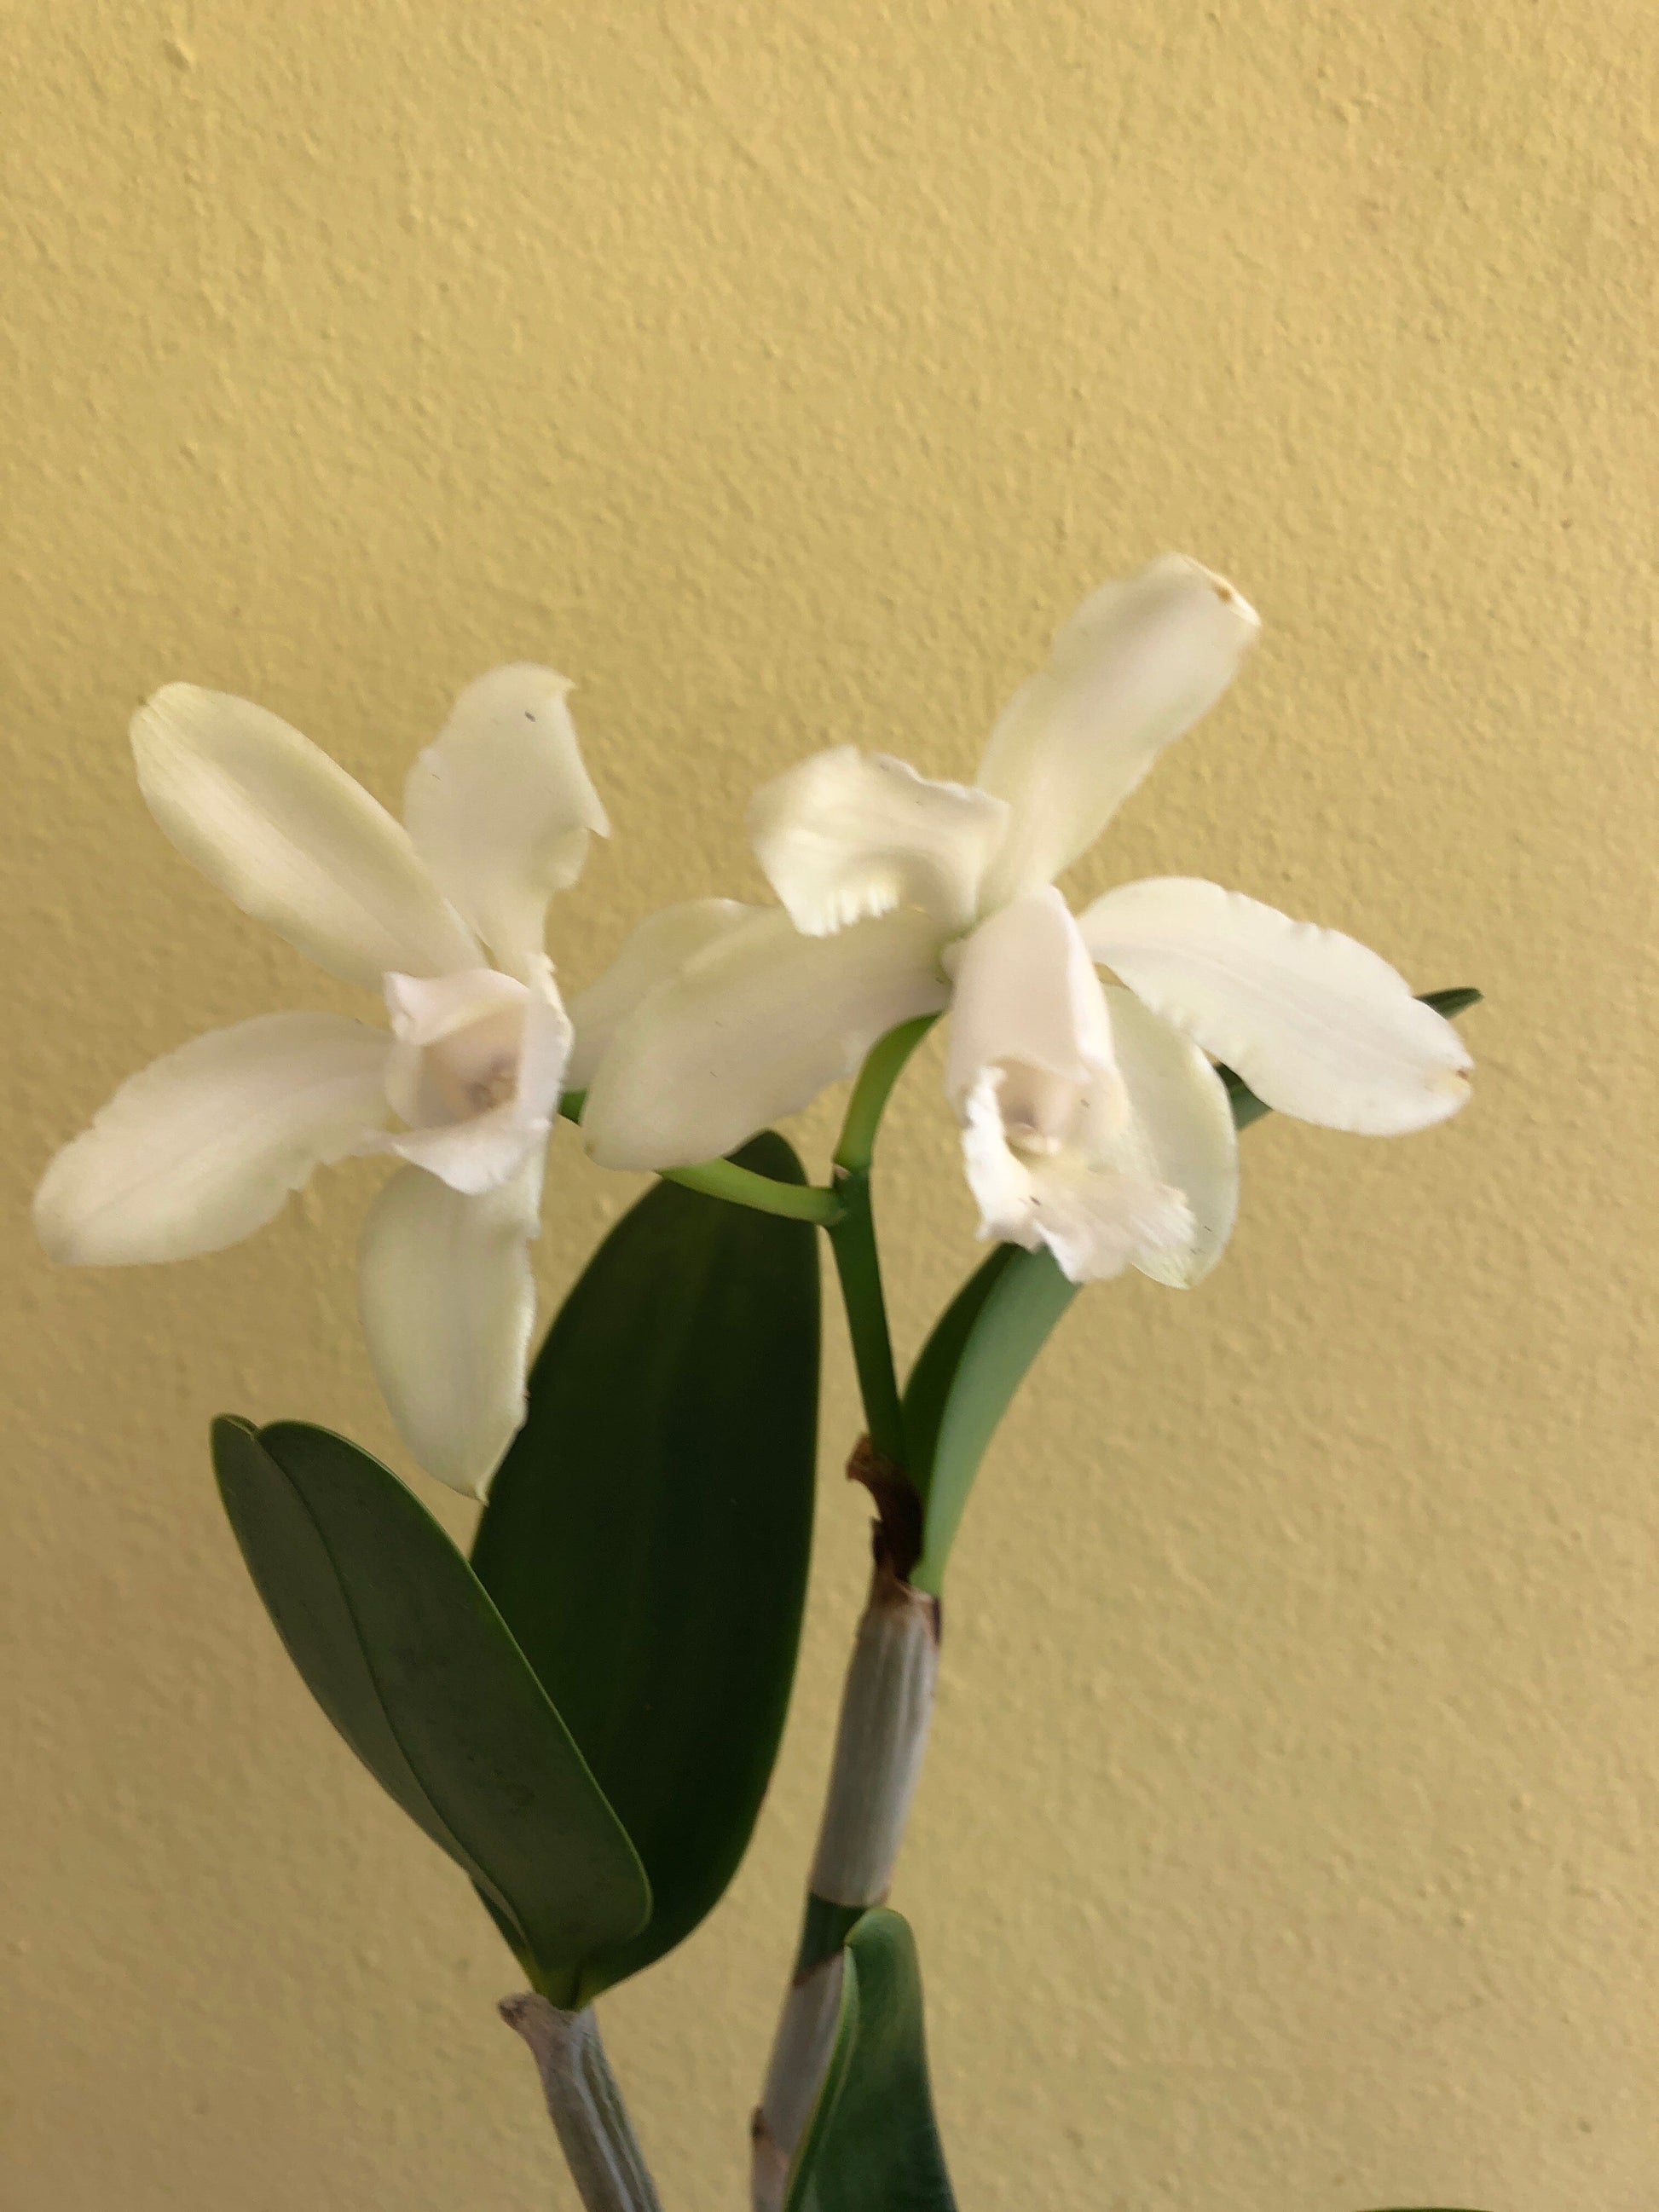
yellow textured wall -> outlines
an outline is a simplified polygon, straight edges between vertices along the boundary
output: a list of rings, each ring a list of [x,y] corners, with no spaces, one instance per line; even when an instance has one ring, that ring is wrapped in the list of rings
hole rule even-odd
[[[1474,1110],[1428,1137],[1372,1144],[1274,1122],[1249,1136],[1243,1222],[1224,1268],[1187,1299],[1134,1279],[1080,1300],[988,1467],[952,1571],[941,1718],[896,1898],[920,1929],[944,2121],[965,2207],[1322,2212],[1399,2202],[1649,2212],[1657,2200],[1659,1500],[1652,1449],[1655,1171],[1651,95],[1659,21],[1648,1],[721,0],[10,0],[1,495],[8,1049],[4,1701],[21,1780],[5,1810],[7,2212],[433,2212],[568,2203],[523,2053],[491,2014],[513,1972],[459,1880],[377,1796],[290,1675],[217,1515],[202,1437],[213,1410],[303,1413],[393,1451],[353,1328],[349,1255],[372,1171],[342,1169],[247,1248],[143,1275],[53,1273],[28,1245],[26,1195],[47,1155],[130,1068],[206,1025],[319,996],[299,958],[228,911],[153,832],[125,753],[131,704],[174,676],[250,694],[294,719],[387,795],[465,678],[503,658],[565,669],[617,833],[554,920],[562,974],[579,985],[648,904],[758,886],[739,827],[751,785],[830,738],[895,748],[934,775],[968,773],[991,713],[1087,586],[1172,544],[1230,572],[1264,611],[1265,642],[1232,697],[1158,770],[1077,888],[1147,871],[1204,873],[1365,936],[1425,987],[1480,981]],[[737,2204],[745,2122],[787,1953],[864,1537],[857,1500],[830,1480],[797,1711],[750,1862],[712,1923],[605,2015],[673,2212]],[[975,1254],[945,1116],[927,1066],[909,1085],[890,1144],[896,1297],[908,1341]],[[550,1176],[543,1275],[556,1292],[629,1188],[585,1166],[567,1132]],[[825,1473],[855,1426],[848,1362],[833,1350]]]

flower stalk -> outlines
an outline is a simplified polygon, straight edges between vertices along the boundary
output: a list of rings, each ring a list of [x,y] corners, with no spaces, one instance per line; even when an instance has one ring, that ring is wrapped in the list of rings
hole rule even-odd
[[[781,2212],[791,2160],[811,2112],[833,2046],[841,1993],[842,1944],[860,1914],[884,1900],[890,1885],[927,1747],[938,1675],[940,1619],[939,1601],[915,1589],[895,1570],[879,1524],[874,1572],[849,1662],[794,1972],[781,2015],[761,2100],[751,2124],[751,2199],[755,2212]]]
[[[870,1489],[877,1507],[872,1580],[849,1661],[794,1969],[779,2021],[760,2102],[751,2119],[751,2199],[755,2212],[781,2212],[792,2158],[811,2113],[833,2048],[840,2006],[842,1945],[859,1917],[888,1894],[925,1753],[935,1697],[940,1639],[939,1602],[908,1582],[921,1544],[921,1503],[908,1473],[902,1404],[886,1311],[871,1195],[871,1169],[880,1120],[896,1081],[936,1018],[927,1015],[901,1024],[873,1047],[857,1080],[832,1160],[842,1213],[830,1229],[869,1432],[853,1454],[848,1474]]]
[[[547,2109],[586,2212],[660,2212],[660,2203],[608,2062],[592,2007],[573,2011],[560,2009],[538,1993],[523,1992],[500,2001],[501,2017],[523,2038],[535,2059]]]

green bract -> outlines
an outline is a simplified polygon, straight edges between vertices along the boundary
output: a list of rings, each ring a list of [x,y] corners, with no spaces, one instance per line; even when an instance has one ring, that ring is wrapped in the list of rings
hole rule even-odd
[[[793,2166],[783,2212],[956,2212],[934,2116],[927,2067],[921,1985],[914,1937],[902,1916],[878,1907],[861,1917],[845,1948],[841,2012],[826,2078]]]

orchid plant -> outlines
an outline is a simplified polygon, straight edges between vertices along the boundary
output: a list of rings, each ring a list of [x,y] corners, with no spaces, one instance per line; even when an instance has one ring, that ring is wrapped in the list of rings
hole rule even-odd
[[[428,1476],[486,1500],[466,1559],[394,1474],[344,1439],[301,1422],[216,1424],[214,1454],[224,1505],[260,1596],[322,1710],[392,1796],[466,1873],[531,1985],[501,2008],[531,2046],[579,2194],[592,2212],[636,2212],[659,2201],[598,2036],[592,2000],[684,1939],[724,1891],[750,1838],[788,1703],[805,1580],[816,1455],[819,1228],[834,1251],[868,1425],[848,1464],[874,1500],[874,1575],[851,1656],[798,1950],[751,2130],[753,2212],[935,2212],[954,2202],[931,2111],[914,1938],[885,1903],[928,1736],[945,1565],[975,1476],[1002,1412],[1079,1285],[1134,1268],[1170,1288],[1194,1286],[1218,1263],[1238,1211],[1238,1131],[1270,1109],[1364,1135],[1427,1129],[1465,1103],[1471,1061],[1451,1020],[1477,993],[1421,996],[1364,945],[1204,881],[1171,877],[1120,885],[1074,916],[1056,885],[1153,765],[1233,682],[1260,625],[1231,583],[1172,556],[1086,599],[994,725],[973,786],[929,780],[899,759],[840,745],[805,759],[755,796],[750,835],[776,908],[708,897],[651,915],[595,982],[565,1005],[544,945],[545,911],[609,827],[554,672],[513,665],[471,684],[407,778],[401,823],[305,737],[249,702],[173,684],[131,725],[140,790],[161,828],[237,905],[385,1006],[385,1026],[330,1012],[270,1012],[194,1040],[131,1079],[48,1167],[35,1200],[38,1235],[53,1258],[95,1267],[179,1259],[225,1248],[268,1222],[316,1169],[355,1156],[397,1159],[362,1231],[358,1291],[370,1362],[400,1436]],[[948,1013],[944,1086],[988,1257],[948,1307],[902,1382],[888,1327],[872,1196],[873,1148],[886,1100],[917,1042]],[[599,1164],[660,1177],[599,1248],[526,1372],[535,1310],[531,1264],[550,1137],[562,1115]],[[829,1180],[814,1185],[772,1124],[854,1078]]]

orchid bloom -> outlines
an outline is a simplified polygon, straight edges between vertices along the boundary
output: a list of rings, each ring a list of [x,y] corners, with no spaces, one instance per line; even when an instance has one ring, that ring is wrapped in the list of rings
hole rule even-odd
[[[1258,632],[1258,617],[1231,586],[1188,559],[1169,556],[1093,594],[1057,635],[1048,665],[1016,692],[994,728],[974,787],[927,780],[901,761],[841,745],[811,757],[758,793],[750,816],[753,847],[783,911],[706,901],[657,915],[574,1012],[592,1073],[582,1122],[592,1156],[611,1166],[663,1169],[720,1154],[855,1068],[878,1036],[908,1018],[952,1009],[945,1078],[984,1237],[1049,1249],[1073,1280],[1113,1275],[1129,1264],[1171,1285],[1194,1284],[1212,1266],[1231,1231],[1238,1197],[1236,1127],[1213,1059],[1231,1065],[1269,1105],[1312,1122],[1372,1134],[1422,1128],[1453,1113],[1467,1097],[1468,1058],[1456,1032],[1380,957],[1358,943],[1201,880],[1158,878],[1111,890],[1074,919],[1053,880],[1094,842],[1159,755],[1222,695]]]
[[[243,910],[264,921],[326,971],[382,995],[390,1030],[331,1012],[274,1012],[202,1036],[134,1076],[50,1165],[34,1200],[37,1233],[54,1259],[94,1266],[169,1261],[229,1247],[269,1221],[319,1164],[384,1152],[404,1160],[369,1212],[360,1249],[360,1304],[374,1366],[393,1418],[420,1463],[452,1487],[480,1492],[521,1417],[534,1295],[526,1243],[538,1231],[544,1157],[573,1036],[542,942],[547,900],[580,874],[591,833],[609,834],[605,815],[582,762],[562,678],[544,667],[501,667],[471,684],[406,781],[404,827],[316,745],[271,713],[241,699],[175,683],[159,691],[135,716],[131,733],[142,793],[163,833]]]

